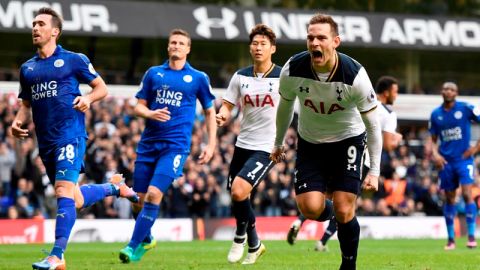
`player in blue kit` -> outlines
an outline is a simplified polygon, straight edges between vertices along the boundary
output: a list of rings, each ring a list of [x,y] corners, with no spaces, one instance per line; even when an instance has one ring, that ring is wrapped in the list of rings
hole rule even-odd
[[[456,97],[458,94],[458,88],[456,84],[452,82],[445,82],[442,87],[441,92],[443,99],[443,104],[434,110],[431,115],[429,127],[433,143],[433,158],[436,165],[440,170],[439,176],[441,188],[445,190],[446,198],[446,202],[444,206],[444,215],[447,227],[448,241],[445,250],[455,250],[454,219],[456,215],[455,201],[457,188],[461,185],[462,196],[466,204],[465,208],[468,233],[467,248],[477,248],[477,243],[474,236],[476,224],[477,207],[472,197],[472,185],[474,182],[474,170],[473,155],[477,153],[480,149],[480,141],[474,146],[470,146],[471,130],[471,122],[480,122],[480,108],[464,102],[456,101]],[[440,145],[437,144],[437,139],[440,139]]]
[[[133,205],[134,216],[136,220],[135,226],[131,240],[126,247],[120,251],[120,260],[124,263],[139,261],[145,252],[156,245],[150,231],[158,215],[160,202],[171,184],[175,179],[182,175],[183,165],[190,151],[191,135],[195,117],[197,99],[199,100],[204,110],[208,136],[208,143],[199,157],[199,164],[205,164],[211,159],[216,145],[216,131],[215,110],[213,103],[215,98],[212,94],[208,76],[204,73],[193,68],[187,61],[187,56],[190,51],[191,41],[190,36],[185,30],[175,29],[170,32],[167,50],[170,58],[163,65],[151,67],[145,74],[136,97],[138,101],[135,110],[137,115],[146,119],[146,126],[138,146],[134,174],[134,190],[140,195],[140,202]]]
[[[84,55],[68,51],[57,45],[57,41],[62,31],[62,19],[56,12],[49,8],[43,8],[38,11],[32,25],[32,33],[33,43],[37,48],[37,55],[23,64],[20,70],[20,90],[19,97],[22,101],[21,106],[12,124],[12,134],[18,138],[24,138],[29,136],[29,130],[22,128],[23,124],[29,121],[33,117],[38,144],[39,154],[46,168],[49,179],[54,184],[58,208],[56,218],[55,241],[53,249],[45,259],[32,265],[33,269],[66,269],[66,263],[63,254],[66,248],[69,236],[76,219],[76,208],[87,207],[107,196],[113,195],[126,197],[133,201],[138,201],[136,194],[124,184],[121,175],[115,175],[108,184],[96,185],[86,185],[79,187],[77,183],[79,175],[84,169],[83,160],[87,136],[85,125],[85,113],[93,102],[100,100],[107,95],[107,88],[103,80],[94,69],[88,58]],[[88,83],[92,89],[89,94],[82,96],[79,89],[79,83]]]

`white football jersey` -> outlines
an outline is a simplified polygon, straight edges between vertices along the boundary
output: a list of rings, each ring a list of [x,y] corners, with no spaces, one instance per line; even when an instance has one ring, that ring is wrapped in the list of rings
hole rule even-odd
[[[337,53],[336,65],[330,74],[326,81],[322,81],[313,69],[309,52],[305,51],[290,58],[282,69],[280,78],[280,95],[287,100],[294,100],[298,97],[299,105],[298,133],[305,140],[311,143],[335,142],[359,135],[365,131],[365,126],[361,118],[360,112],[366,112],[375,108],[378,104],[375,92],[365,69],[356,61],[345,54]]]
[[[274,65],[262,76],[258,76],[254,71],[253,66],[246,67],[236,72],[233,76],[227,89],[223,99],[236,106],[239,101],[242,109],[242,115],[240,133],[237,138],[236,146],[246,149],[264,151],[270,153],[273,148],[276,131],[276,113],[280,98],[278,90],[281,67]]]
[[[396,113],[389,108],[388,105],[382,104],[380,105],[378,109],[378,113],[381,129],[383,131],[391,133],[396,133],[397,123],[397,118]]]

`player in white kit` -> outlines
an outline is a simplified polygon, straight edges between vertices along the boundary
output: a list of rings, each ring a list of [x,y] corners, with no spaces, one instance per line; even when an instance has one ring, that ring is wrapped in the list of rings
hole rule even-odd
[[[237,227],[233,243],[227,257],[230,263],[239,262],[243,256],[245,243],[248,243],[248,254],[241,264],[253,264],[266,250],[264,245],[258,238],[255,227],[255,216],[250,200],[250,193],[267,174],[274,164],[269,158],[269,155],[273,148],[273,143],[272,139],[275,135],[275,117],[279,100],[278,86],[281,68],[273,63],[271,58],[276,49],[276,37],[273,31],[267,26],[263,24],[257,24],[250,33],[250,52],[254,65],[238,70],[232,77],[226,93],[223,99],[223,103],[216,117],[218,126],[222,126],[230,119],[232,109],[237,105],[241,106],[243,117],[241,121],[240,133],[237,139],[228,177],[228,188],[231,192],[233,213],[235,217]]]
[[[342,253],[342,263],[339,269],[356,269],[356,261],[359,241],[360,227],[355,215],[355,201],[360,190],[364,151],[367,137],[370,157],[370,170],[365,178],[363,185],[366,190],[377,190],[382,142],[381,131],[376,110],[378,103],[374,90],[365,69],[356,61],[347,55],[337,52],[336,48],[341,44],[336,22],[329,15],[315,14],[310,21],[307,30],[307,51],[292,56],[282,68],[279,91],[281,98],[277,113],[275,147],[270,157],[277,163],[285,157],[283,146],[285,135],[292,118],[295,98],[299,100],[298,138],[295,187],[297,204],[302,214],[309,219],[321,221],[329,220],[334,212],[338,225],[338,236]],[[332,192],[333,203],[324,196],[327,191]]]

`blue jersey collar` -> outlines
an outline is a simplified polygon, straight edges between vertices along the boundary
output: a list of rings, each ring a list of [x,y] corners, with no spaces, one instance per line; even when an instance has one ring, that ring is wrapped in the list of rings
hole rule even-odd
[[[169,60],[166,60],[162,65],[161,67],[165,69],[172,69],[169,66]],[[188,61],[186,61],[184,66],[183,66],[182,70],[190,69],[191,67],[191,66]]]
[[[54,52],[50,57],[44,58],[47,59],[51,57],[56,55],[62,51],[63,49],[61,45],[57,45],[55,50],[54,51]],[[41,59],[38,53],[39,52],[37,52],[34,57],[35,60]]]

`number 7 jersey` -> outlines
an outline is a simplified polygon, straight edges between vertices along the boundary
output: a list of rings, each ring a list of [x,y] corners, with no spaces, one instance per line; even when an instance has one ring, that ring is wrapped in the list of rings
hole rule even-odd
[[[258,74],[254,72],[254,67],[250,66],[239,70],[233,75],[223,100],[235,106],[240,101],[242,113],[240,132],[237,139],[236,146],[246,149],[264,151],[270,153],[273,148],[276,129],[276,113],[280,98],[278,90],[281,67],[272,64],[271,68],[264,74]]]

